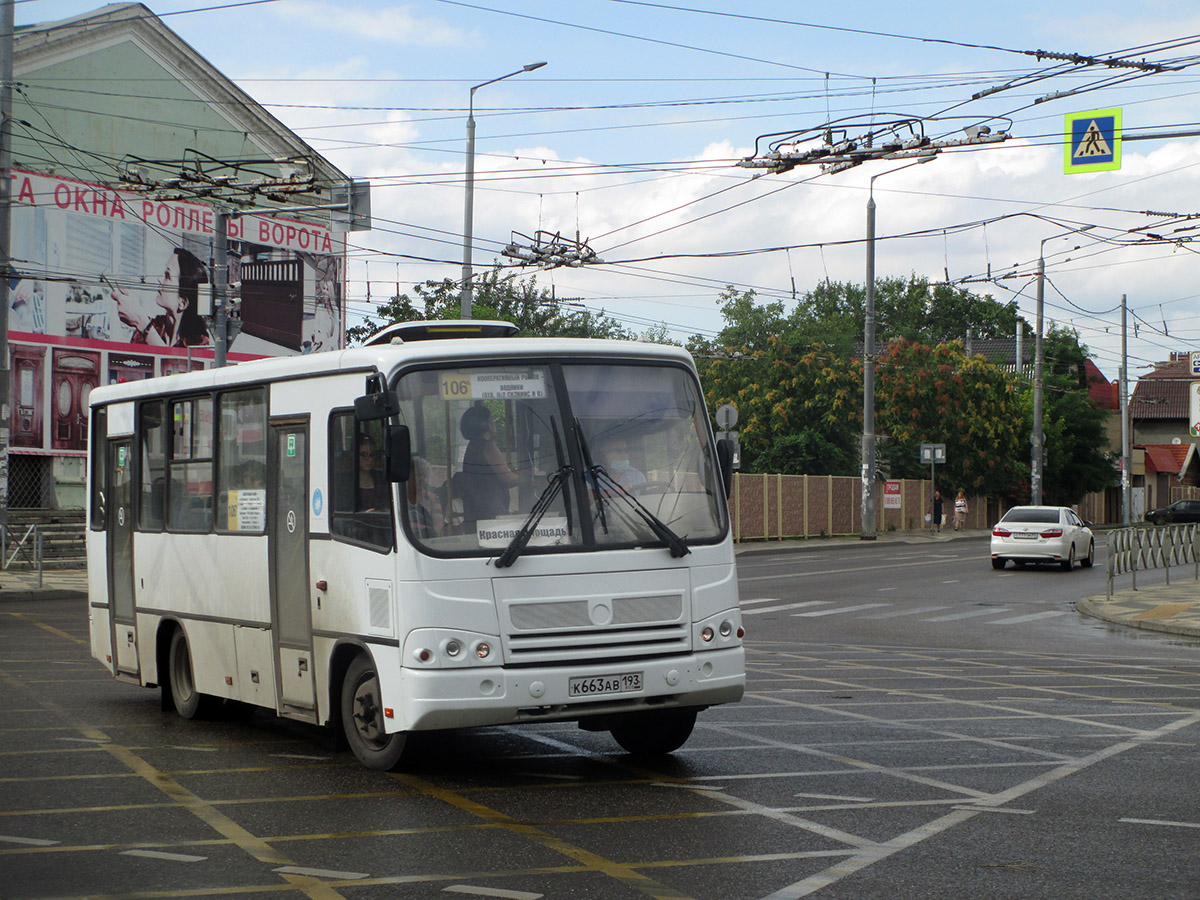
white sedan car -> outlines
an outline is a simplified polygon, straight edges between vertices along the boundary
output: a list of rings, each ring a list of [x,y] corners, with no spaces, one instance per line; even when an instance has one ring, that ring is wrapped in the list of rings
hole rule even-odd
[[[1069,572],[1077,559],[1083,567],[1090,567],[1094,564],[1095,547],[1093,534],[1089,526],[1071,508],[1051,506],[1023,506],[1010,509],[993,528],[990,549],[993,569],[1002,569],[1008,560],[1012,560],[1019,568],[1028,563],[1057,563]]]

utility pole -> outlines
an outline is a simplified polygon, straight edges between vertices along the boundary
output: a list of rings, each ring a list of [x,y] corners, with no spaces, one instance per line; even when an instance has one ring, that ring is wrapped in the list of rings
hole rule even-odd
[[[11,190],[12,96],[14,65],[14,0],[0,0],[0,526],[7,525],[10,425],[11,385],[8,337],[10,300],[11,267],[11,216],[12,194]]]
[[[1044,240],[1039,255],[1036,286],[1036,307],[1033,415],[1031,442],[1031,505],[1040,506],[1042,502],[1042,485],[1044,454],[1043,409],[1044,354],[1043,347],[1045,259],[1044,261]]]
[[[874,427],[875,333],[875,311],[874,307],[876,206],[872,192],[874,176],[870,181],[866,223],[866,269],[863,372],[864,382],[862,456],[861,520],[860,540],[876,540],[875,525],[875,474],[876,440]]]
[[[1131,460],[1131,438],[1129,426],[1127,332],[1127,299],[1124,293],[1121,299],[1121,359],[1119,392],[1121,424],[1121,441],[1122,449],[1121,472],[1122,504],[1122,524],[1128,527],[1131,523],[1131,489],[1132,483]]]
[[[228,279],[228,230],[230,213],[226,209],[215,208],[213,264],[214,340],[214,368],[226,367],[229,338],[228,333],[228,313],[226,299]]]

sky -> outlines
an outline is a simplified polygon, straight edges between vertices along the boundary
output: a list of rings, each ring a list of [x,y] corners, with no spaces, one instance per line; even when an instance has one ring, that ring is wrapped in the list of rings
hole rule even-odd
[[[377,304],[423,280],[461,279],[467,109],[472,87],[519,72],[475,91],[474,270],[488,269],[511,240],[529,246],[539,231],[586,244],[601,262],[570,269],[511,268],[505,274],[533,278],[562,302],[605,313],[637,332],[664,325],[672,339],[714,335],[722,326],[718,298],[727,285],[790,309],[821,281],[865,282],[867,197],[876,202],[876,276],[946,280],[1018,307],[1034,323],[1038,253],[1045,257],[1044,307],[1047,320],[1075,329],[1105,376],[1116,379],[1120,364],[1122,294],[1127,297],[1130,378],[1176,351],[1200,349],[1200,168],[1200,6],[1191,0],[1062,4],[1013,0],[999,4],[846,2],[573,0],[558,5],[528,0],[422,0],[392,4],[370,0],[267,0],[238,4],[161,0],[146,4],[191,46],[344,173],[371,181],[374,229],[348,235],[349,325]],[[808,163],[779,174],[737,165],[767,153],[775,138],[800,151],[819,147],[831,122],[835,138],[860,141],[894,123],[905,138],[922,135],[938,144],[964,139],[964,127],[983,125],[1009,138],[987,145],[947,147],[926,165],[876,159],[835,174]],[[1063,121],[1067,114],[1120,108],[1125,137],[1117,171],[1064,174]],[[16,24],[48,22],[98,9],[96,2],[20,0]]]

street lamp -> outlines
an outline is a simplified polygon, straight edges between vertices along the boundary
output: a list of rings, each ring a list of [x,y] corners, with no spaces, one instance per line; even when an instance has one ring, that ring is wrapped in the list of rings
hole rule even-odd
[[[475,92],[480,88],[548,65],[543,61],[526,64],[518,70],[471,87],[469,95],[469,113],[467,123],[467,156],[462,275],[462,284],[460,296],[460,314],[462,319],[471,319],[472,304],[473,206],[474,182],[475,122],[473,115],[473,100]]]
[[[864,382],[863,406],[861,520],[860,540],[872,540],[876,539],[875,521],[876,515],[875,492],[876,462],[876,441],[874,429],[875,318],[874,303],[875,273],[875,227],[876,207],[873,197],[873,184],[876,179],[912,166],[928,162],[934,158],[937,151],[932,151],[905,165],[870,177],[866,224],[866,273],[863,370]]]
[[[1043,397],[1044,365],[1043,336],[1044,326],[1044,293],[1045,271],[1044,246],[1048,241],[1091,230],[1096,225],[1087,225],[1080,228],[1069,229],[1065,232],[1041,240],[1039,250],[1036,291],[1036,309],[1033,422],[1031,441],[1031,505],[1038,506],[1042,505],[1044,468]]]

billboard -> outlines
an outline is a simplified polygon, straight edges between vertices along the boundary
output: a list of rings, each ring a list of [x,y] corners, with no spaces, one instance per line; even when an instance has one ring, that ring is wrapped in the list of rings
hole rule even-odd
[[[86,450],[86,409],[92,386],[211,366],[214,345],[211,334],[213,246],[216,217],[213,207],[189,201],[166,201],[101,185],[14,170],[9,324],[13,398],[10,423],[14,449],[70,454]],[[242,216],[229,220],[229,281],[241,283],[243,330],[227,348],[230,361],[342,348],[344,341],[344,242],[342,236],[314,224],[261,216]]]

